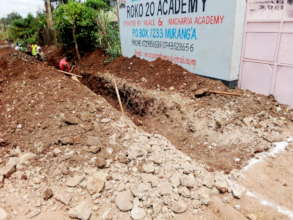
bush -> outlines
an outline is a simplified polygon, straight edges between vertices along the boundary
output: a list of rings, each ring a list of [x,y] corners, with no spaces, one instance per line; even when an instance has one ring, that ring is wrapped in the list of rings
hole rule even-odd
[[[119,32],[119,26],[116,20],[118,20],[113,12],[109,12],[101,11],[98,14],[97,19],[97,23],[99,28],[98,33],[98,43],[99,47],[105,50],[107,54],[108,54],[113,58],[121,55],[121,50]]]

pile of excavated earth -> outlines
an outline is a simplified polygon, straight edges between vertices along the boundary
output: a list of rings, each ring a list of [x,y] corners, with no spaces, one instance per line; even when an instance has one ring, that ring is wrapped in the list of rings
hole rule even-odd
[[[191,74],[178,66],[162,60],[147,62],[138,58],[118,58],[111,62],[102,52],[98,51],[88,54],[74,70],[81,78],[76,79],[57,71],[54,67],[63,53],[50,47],[46,50],[47,62],[40,62],[31,57],[8,48],[1,48],[0,54],[0,220],[49,219],[79,219],[84,220],[121,219],[154,219],[158,220],[173,219],[251,219],[290,219],[293,191],[290,173],[290,156],[292,159],[293,111],[286,106],[278,104],[273,97],[266,97],[238,89],[234,90],[229,89],[220,82]],[[258,183],[266,182],[259,186],[253,182],[250,167],[267,156],[271,160],[266,167],[271,172],[263,172],[262,167],[255,167],[255,175],[259,174]],[[272,184],[280,190],[267,196],[262,190]],[[286,153],[281,161],[289,161],[281,167],[275,161],[280,150]],[[120,95],[124,112],[121,111],[117,98],[116,85]],[[262,202],[277,198],[276,205],[268,206]],[[265,175],[283,175],[267,182]],[[253,192],[261,193],[263,201]]]

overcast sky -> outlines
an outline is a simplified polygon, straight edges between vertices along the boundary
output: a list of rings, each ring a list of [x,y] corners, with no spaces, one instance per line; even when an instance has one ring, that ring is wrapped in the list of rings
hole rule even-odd
[[[43,0],[0,0],[0,17],[3,17],[12,12],[17,12],[23,16],[25,16],[30,12],[34,14],[39,10],[43,10],[44,9],[44,5]]]

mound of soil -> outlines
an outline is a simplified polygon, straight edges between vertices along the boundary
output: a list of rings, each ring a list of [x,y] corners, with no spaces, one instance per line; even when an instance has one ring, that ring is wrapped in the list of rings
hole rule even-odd
[[[43,48],[43,51],[45,55],[46,59],[49,65],[53,66],[58,67],[59,62],[62,58],[64,55],[64,51],[62,49],[55,46],[50,46]]]
[[[189,72],[183,68],[166,60],[158,59],[152,62],[136,57],[129,58],[123,57],[119,57],[109,63],[106,62],[108,58],[101,50],[96,50],[96,51],[86,56],[82,59],[80,71],[89,73],[104,72],[109,72],[130,82],[133,82],[147,89],[171,90],[171,91],[175,90],[187,95],[192,95],[195,90],[204,88],[208,89],[225,90],[229,90],[221,81],[205,78]]]

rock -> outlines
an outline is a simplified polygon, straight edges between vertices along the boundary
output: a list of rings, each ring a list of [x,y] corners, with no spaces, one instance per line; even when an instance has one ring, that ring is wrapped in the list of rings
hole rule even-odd
[[[143,172],[148,173],[153,173],[155,169],[153,162],[150,162],[143,164],[142,168]]]
[[[195,91],[199,88],[198,87],[196,83],[195,82],[192,86],[191,84],[190,90],[194,92]]]
[[[143,182],[145,182],[150,183],[152,187],[157,187],[159,185],[159,181],[158,177],[155,177],[157,176],[151,174],[147,174],[143,173],[141,176],[143,180]]]
[[[157,153],[157,154],[152,155],[150,159],[150,160],[156,164],[160,165],[162,162],[162,156],[161,155]]]
[[[62,151],[60,149],[56,148],[53,150],[53,155],[55,156],[59,155]]]
[[[76,116],[67,114],[66,115],[62,113],[61,115],[60,113],[60,117],[59,115],[61,121],[66,125],[77,125],[78,123],[78,118]]]
[[[35,208],[33,209],[28,213],[28,217],[31,218],[33,218],[37,216],[41,213],[41,209],[39,208]]]
[[[127,156],[123,155],[119,155],[118,157],[118,161],[123,164],[127,164],[131,161],[130,160]]]
[[[99,146],[88,146],[85,148],[85,152],[86,151],[90,153],[96,154],[101,151],[101,147]]]
[[[7,220],[8,219],[8,215],[6,211],[0,207],[0,220]]]
[[[0,171],[0,176],[3,175],[5,179],[6,178],[9,178],[15,171],[16,173],[16,167],[18,162],[18,158],[14,157],[10,158],[6,165],[4,166],[6,167],[1,168]]]
[[[134,196],[140,199],[142,199],[151,189],[151,185],[148,183],[141,183],[138,185],[133,186],[131,190]]]
[[[66,180],[66,185],[70,187],[74,187],[81,183],[85,178],[85,176],[83,175],[76,175],[72,177],[69,177],[67,181]]]
[[[101,169],[106,167],[106,160],[103,158],[97,158],[95,162],[97,167]]]
[[[66,205],[69,205],[70,201],[71,201],[72,197],[71,195],[65,192],[62,191],[58,191],[60,192],[56,192],[54,195],[54,198],[58,201]]]
[[[21,165],[29,163],[27,162],[34,159],[35,157],[36,159],[36,154],[32,153],[25,153],[23,154],[18,158],[17,169],[21,167]]]
[[[194,95],[196,96],[194,97],[200,97],[206,94],[207,92],[208,94],[209,89],[207,88],[201,88],[196,90]]]
[[[144,209],[137,206],[133,208],[130,213],[132,218],[133,219],[135,220],[144,219],[144,218],[146,214],[145,210]]]
[[[166,182],[161,182],[159,185],[158,190],[161,196],[162,195],[170,195],[172,192],[172,187],[170,183]]]
[[[238,184],[234,183],[230,183],[230,189],[232,193],[232,194],[235,198],[240,199],[241,197],[245,192],[246,191],[245,188]]]
[[[128,150],[128,158],[131,160],[138,159],[136,158],[143,157],[145,155],[146,155],[147,152],[140,148],[136,147],[130,147]]]
[[[43,199],[47,201],[48,200],[53,197],[53,193],[52,189],[49,188],[45,190],[43,194]]]
[[[186,198],[190,198],[191,196],[190,192],[187,187],[182,187],[184,186],[178,188],[178,193],[182,196]]]
[[[80,115],[80,119],[83,121],[90,121],[91,117],[91,114],[88,112],[81,112]]]
[[[107,154],[111,155],[113,152],[113,148],[109,147],[107,147],[105,151],[107,152]]]
[[[73,208],[70,209],[68,213],[71,218],[76,218],[82,220],[88,220],[90,218],[92,211],[92,205],[90,201],[86,200],[81,202],[78,205]]]
[[[193,174],[188,174],[190,175],[185,175],[181,176],[180,181],[182,183],[180,184],[189,188],[193,188],[195,186],[196,182]]]
[[[60,137],[58,140],[58,144],[63,145],[73,145],[74,144],[74,140],[73,137]]]
[[[103,120],[102,118],[100,122],[103,123],[107,123],[111,121],[113,119],[107,118],[103,118]]]
[[[92,136],[88,136],[86,140],[87,147],[88,146],[98,146],[96,145],[100,146],[101,142],[100,144],[100,138],[98,137]]]
[[[177,214],[180,213],[184,213],[187,209],[187,205],[184,201],[180,200],[178,201],[173,201],[169,204],[169,208],[175,213]]]
[[[252,220],[257,220],[257,216],[254,214],[248,214],[246,217],[247,219]]]
[[[211,188],[213,187],[214,183],[214,177],[211,173],[207,172],[205,172],[201,177],[202,181],[202,185],[207,187],[208,188],[212,189]]]
[[[183,170],[183,173],[186,174],[192,174],[194,170],[194,166],[191,164],[187,162],[185,163],[184,163],[181,165]]]
[[[90,176],[88,179],[87,184],[86,182],[86,187],[88,191],[91,195],[98,193],[99,193],[104,189],[105,185],[106,178],[106,174],[102,173],[103,172],[99,172],[93,176]]]
[[[131,210],[133,207],[133,197],[130,191],[128,189],[127,191],[119,192],[116,197],[115,202],[116,206],[122,211],[124,212],[127,211]]]
[[[200,188],[197,193],[198,193],[198,199],[200,202],[200,203],[204,205],[208,205],[210,201],[210,194],[208,189],[206,188]]]
[[[173,187],[178,187],[180,184],[180,175],[178,173],[174,173],[176,174],[173,174],[169,180]]]
[[[224,193],[228,192],[228,183],[227,183],[225,175],[222,173],[216,173],[215,178],[215,187],[217,188],[220,193]]]

